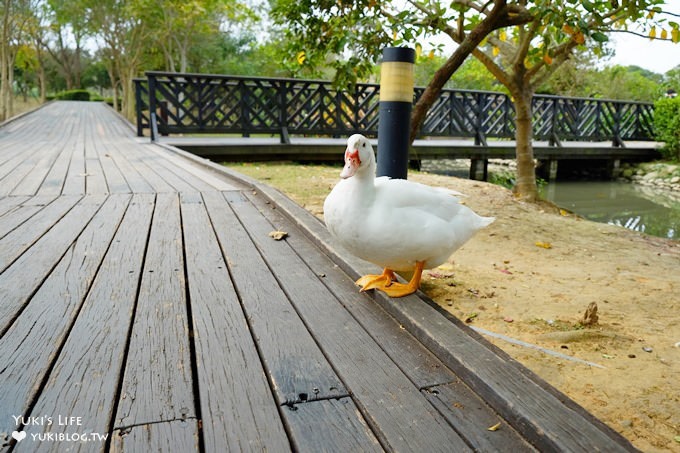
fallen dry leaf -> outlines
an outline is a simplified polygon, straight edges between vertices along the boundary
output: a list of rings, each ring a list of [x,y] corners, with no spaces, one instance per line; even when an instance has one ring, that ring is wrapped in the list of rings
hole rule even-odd
[[[486,429],[489,431],[497,431],[501,426],[501,422],[498,422],[498,423]]]
[[[270,232],[269,235],[272,238],[278,241],[279,241],[287,237],[288,235],[288,233],[287,232],[275,230],[275,231]]]
[[[538,248],[539,247],[547,249],[551,249],[552,247],[551,243],[547,242],[536,241],[535,244]]]

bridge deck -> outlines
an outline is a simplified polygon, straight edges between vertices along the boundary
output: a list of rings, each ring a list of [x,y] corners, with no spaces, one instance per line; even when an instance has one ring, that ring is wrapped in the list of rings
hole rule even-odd
[[[436,309],[422,294],[398,300],[358,293],[351,280],[367,266],[332,248],[322,224],[277,192],[194,157],[134,138],[130,127],[102,103],[55,102],[0,128],[0,357],[0,451],[62,451],[70,447],[83,451],[469,451],[631,451],[627,441],[475,334]],[[287,240],[276,241],[267,235],[276,228],[289,233]]]
[[[289,143],[282,143],[279,137],[225,137],[209,136],[174,136],[160,137],[157,142],[178,147],[203,157],[228,161],[258,161],[289,160],[337,162],[346,142],[346,138],[321,138],[291,137]],[[628,141],[622,146],[613,146],[611,142],[588,142],[566,141],[557,146],[552,145],[547,141],[535,141],[533,145],[535,158],[541,160],[611,160],[615,159],[642,160],[651,160],[659,156],[659,151],[663,143],[651,141]],[[516,142],[512,140],[489,140],[486,146],[475,145],[473,138],[446,139],[435,138],[433,139],[419,139],[414,142],[410,156],[411,159],[516,159]],[[372,140],[375,148],[377,140]]]

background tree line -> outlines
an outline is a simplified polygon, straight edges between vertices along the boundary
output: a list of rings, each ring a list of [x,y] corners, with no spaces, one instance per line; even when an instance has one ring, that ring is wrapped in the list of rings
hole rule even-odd
[[[285,24],[275,25],[270,22],[268,6],[230,0],[126,0],[1,0],[2,38],[0,46],[2,51],[2,119],[7,116],[11,107],[11,92],[44,100],[48,93],[88,87],[97,93],[115,89],[119,99],[128,100],[131,78],[142,76],[145,70],[218,73],[237,75],[335,77],[332,53],[313,66],[296,61],[297,54],[285,37]],[[657,100],[669,87],[680,91],[680,66],[662,75],[637,67],[604,66],[597,64],[613,53],[607,47],[598,55],[586,48],[579,51],[536,91],[541,93],[649,101]],[[503,91],[503,85],[477,60],[469,57],[445,86],[453,88]],[[416,78],[418,85],[426,86],[434,73],[447,60],[440,45],[427,46],[426,39],[421,39],[425,47],[420,47]],[[378,69],[372,60],[373,69],[364,75],[364,80],[377,80]]]
[[[560,1],[440,0],[267,0],[175,0],[0,0],[0,121],[13,114],[14,94],[44,100],[51,92],[81,88],[111,95],[113,105],[131,118],[134,110],[133,80],[147,70],[236,74],[243,75],[332,78],[340,87],[357,81],[377,81],[379,52],[386,45],[415,45],[418,53],[417,84],[428,87],[413,115],[412,138],[417,133],[418,121],[442,87],[505,91],[513,97],[518,120],[518,162],[523,162],[518,179],[524,184],[520,191],[529,199],[535,197],[530,131],[531,99],[535,93],[648,101],[658,100],[669,87],[680,92],[680,67],[661,75],[636,67],[601,66],[612,51],[608,43],[608,32],[627,31],[651,38],[679,42],[677,16],[663,14],[663,0]],[[452,53],[432,38],[436,35],[447,37],[458,46]]]

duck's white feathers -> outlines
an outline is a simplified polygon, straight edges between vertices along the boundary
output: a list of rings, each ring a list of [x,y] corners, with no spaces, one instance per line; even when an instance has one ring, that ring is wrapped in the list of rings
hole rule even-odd
[[[373,194],[362,191],[352,178],[338,183],[324,204],[324,214],[329,230],[350,252],[363,259],[381,266],[400,271],[412,270],[416,261],[425,261],[425,268],[435,267],[443,263],[479,229],[491,223],[494,219],[479,216],[458,201],[454,196],[425,185],[403,180],[380,178],[375,179]]]
[[[417,261],[425,261],[425,268],[435,267],[445,262],[451,254],[473,236],[475,232],[494,221],[492,217],[481,217],[459,202],[450,190],[437,188],[405,180],[384,178],[375,178],[372,149],[369,154],[362,155],[362,167],[366,165],[368,171],[359,171],[356,175],[340,181],[326,198],[324,205],[324,218],[329,231],[348,251],[365,260],[384,267],[399,271],[412,270]]]

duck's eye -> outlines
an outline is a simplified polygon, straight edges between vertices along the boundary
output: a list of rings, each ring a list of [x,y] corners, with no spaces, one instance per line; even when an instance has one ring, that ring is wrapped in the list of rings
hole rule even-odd
[[[364,142],[362,145],[363,149],[364,148],[366,147],[366,143]]]

